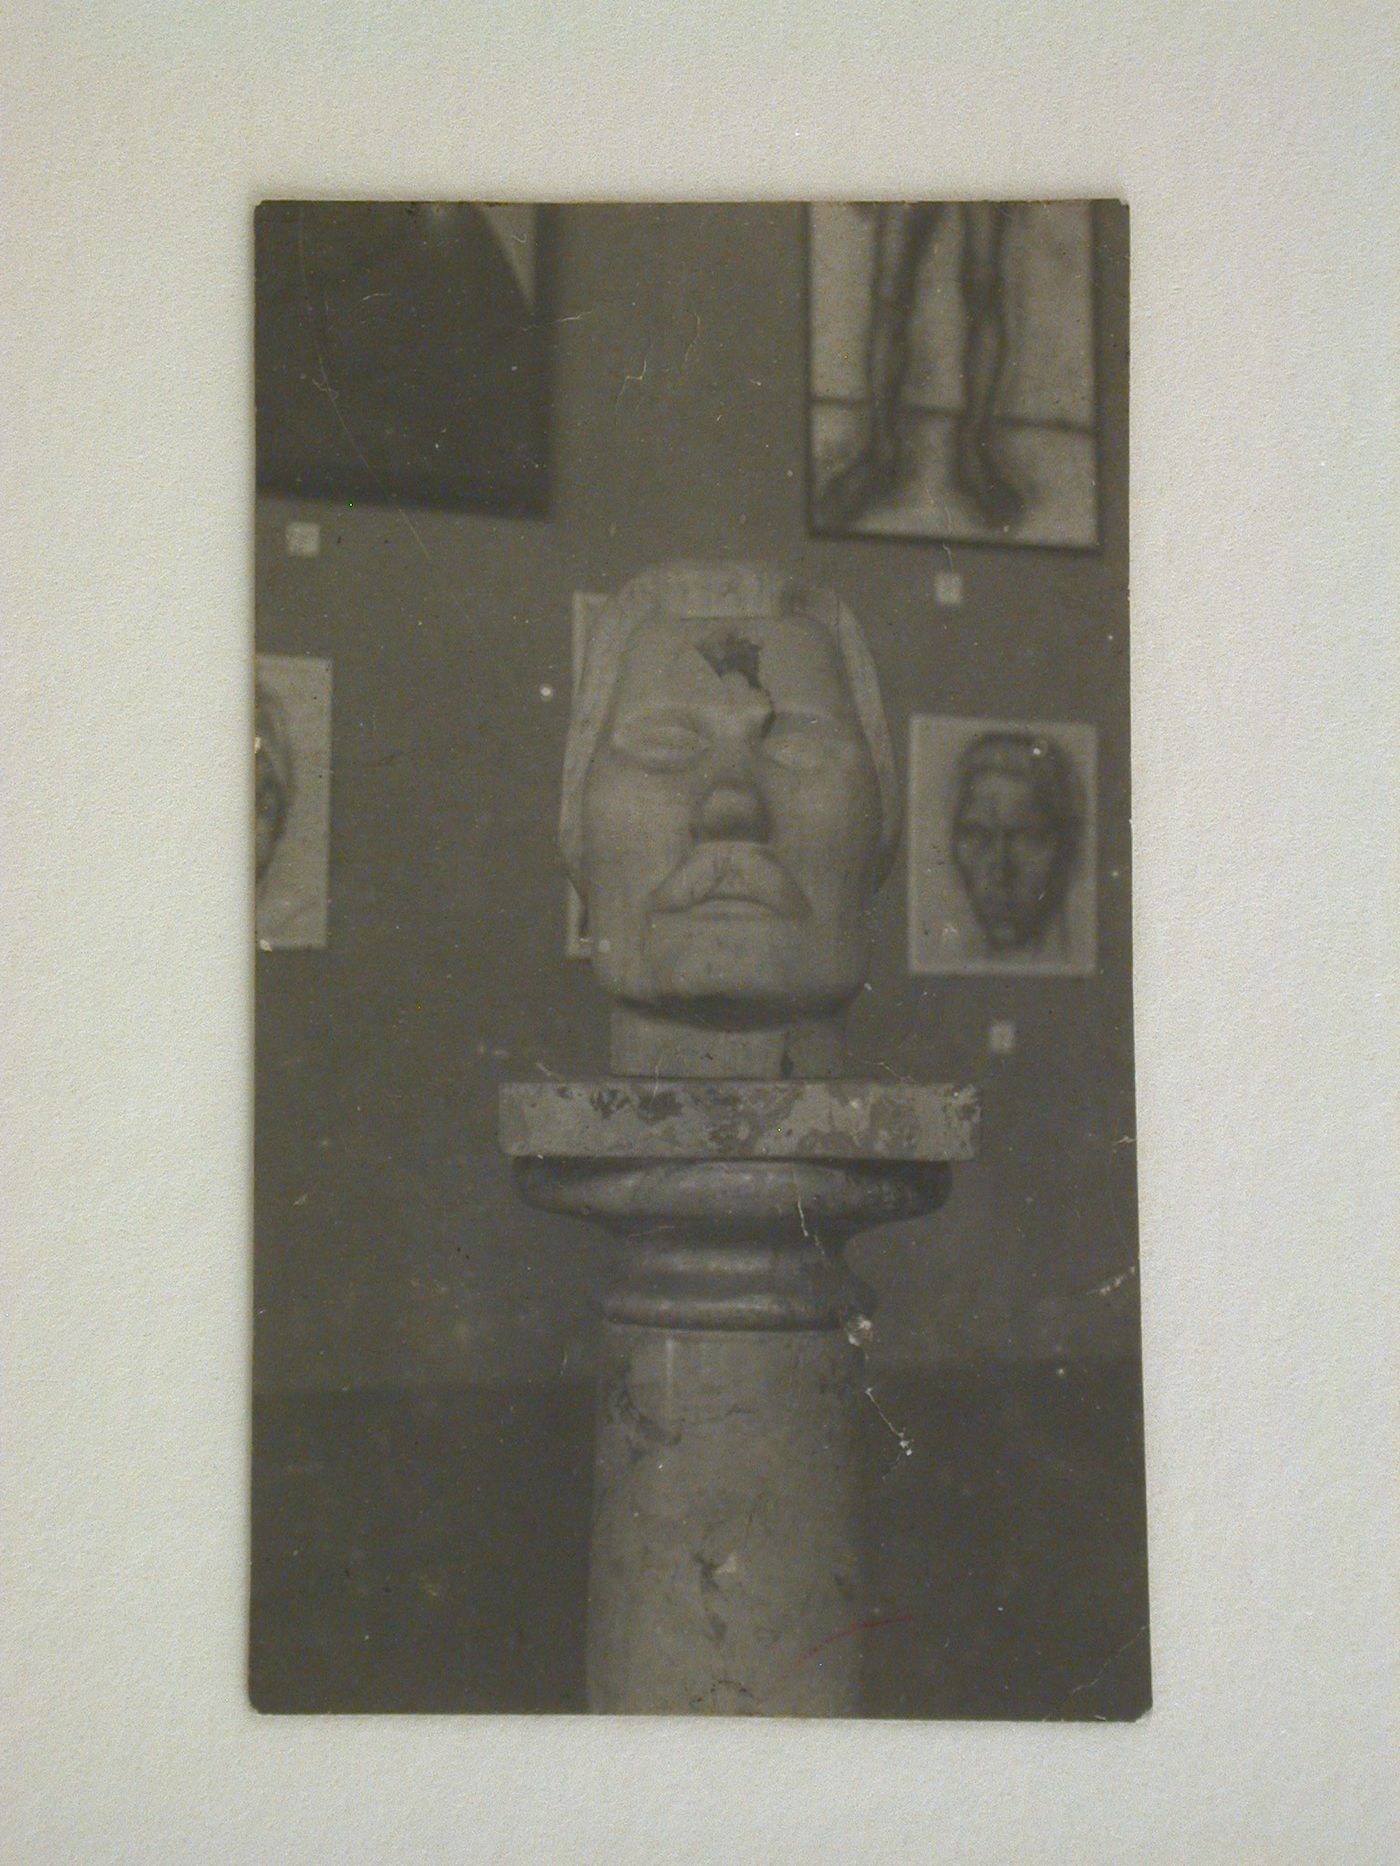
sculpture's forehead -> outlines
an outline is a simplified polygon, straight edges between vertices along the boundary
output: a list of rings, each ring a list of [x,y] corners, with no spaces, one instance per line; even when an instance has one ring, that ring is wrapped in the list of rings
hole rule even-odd
[[[630,713],[659,706],[732,704],[750,706],[757,696],[777,710],[801,710],[843,719],[853,718],[852,703],[836,643],[823,624],[800,616],[765,615],[750,617],[675,616],[662,614],[648,618],[634,630],[623,652],[613,711]]]

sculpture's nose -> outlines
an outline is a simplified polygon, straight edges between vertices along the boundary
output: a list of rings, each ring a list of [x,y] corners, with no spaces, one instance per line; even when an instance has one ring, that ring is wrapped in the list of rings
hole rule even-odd
[[[766,842],[769,835],[769,813],[761,792],[755,783],[735,774],[725,774],[709,784],[699,801],[694,826],[696,838],[700,841],[732,840],[737,841]]]

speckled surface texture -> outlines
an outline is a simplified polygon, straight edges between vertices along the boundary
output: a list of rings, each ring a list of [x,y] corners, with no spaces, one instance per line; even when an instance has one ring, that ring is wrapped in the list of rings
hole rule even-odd
[[[701,1081],[610,1079],[506,1084],[500,1096],[500,1136],[505,1151],[512,1156],[683,1158],[708,1157],[798,1159],[967,1160],[975,1154],[979,1102],[974,1090],[929,1084],[846,1081]]]

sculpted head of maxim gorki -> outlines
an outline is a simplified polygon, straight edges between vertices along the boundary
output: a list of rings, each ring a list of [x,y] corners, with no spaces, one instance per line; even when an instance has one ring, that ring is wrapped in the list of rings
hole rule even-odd
[[[855,619],[835,594],[764,566],[700,562],[664,566],[635,577],[599,614],[591,630],[566,752],[560,849],[586,904],[595,972],[613,999],[654,1012],[727,1021],[820,1015],[837,1010],[859,990],[866,976],[868,907],[893,858],[899,819],[897,780],[873,662]]]

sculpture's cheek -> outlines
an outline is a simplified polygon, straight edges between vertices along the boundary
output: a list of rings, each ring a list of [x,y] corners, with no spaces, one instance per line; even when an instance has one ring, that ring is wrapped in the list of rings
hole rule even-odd
[[[653,892],[683,858],[689,843],[688,804],[684,785],[673,777],[652,773],[603,749],[593,764],[583,799],[584,890],[588,904],[594,971],[604,989],[618,995],[647,999],[657,988],[646,951],[647,903]]]
[[[814,925],[828,936],[826,944],[847,946],[856,930],[862,930],[879,877],[880,820],[878,788],[869,761],[861,757],[780,799],[773,810],[775,851],[809,900]],[[863,944],[859,954],[842,959],[842,971],[863,962]]]

